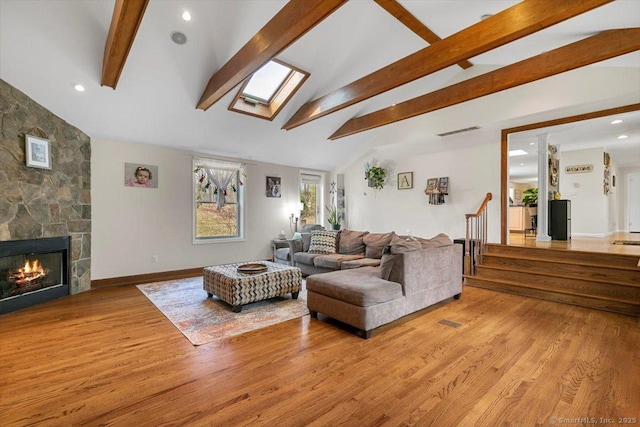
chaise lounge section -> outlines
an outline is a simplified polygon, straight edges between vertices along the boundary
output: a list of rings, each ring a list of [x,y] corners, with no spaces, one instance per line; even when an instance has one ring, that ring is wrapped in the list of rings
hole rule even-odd
[[[306,279],[307,297],[307,305],[313,318],[318,318],[318,312],[359,329],[361,337],[368,339],[373,329],[450,298],[458,299],[462,291],[461,268],[462,246],[440,236],[437,240],[444,245],[432,241],[408,240],[395,237],[391,245],[386,248],[379,267],[364,267],[311,275]]]

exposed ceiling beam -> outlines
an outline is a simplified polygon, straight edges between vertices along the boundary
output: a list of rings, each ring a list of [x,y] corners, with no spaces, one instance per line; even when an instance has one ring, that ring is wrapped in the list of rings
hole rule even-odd
[[[408,28],[430,44],[434,44],[442,39],[425,25],[406,9],[396,0],[373,0],[379,5]],[[465,59],[457,63],[461,68],[466,69],[472,67],[472,63]]]
[[[548,77],[598,62],[635,51],[640,50],[640,28],[608,30],[588,38],[467,80],[372,113],[348,120],[329,139],[333,140],[430,112]]]
[[[225,64],[212,76],[197,105],[198,109],[206,110],[232,89],[287,47],[344,4],[348,0],[290,0],[284,7]]]
[[[149,0],[116,0],[104,52],[101,85],[110,87],[115,89],[123,69],[130,50],[133,44],[136,34],[144,15]]]
[[[608,3],[614,0],[525,0],[499,13],[372,73],[322,97],[304,104],[282,128],[288,130],[308,122],[382,93],[455,64],[460,61],[483,53]]]

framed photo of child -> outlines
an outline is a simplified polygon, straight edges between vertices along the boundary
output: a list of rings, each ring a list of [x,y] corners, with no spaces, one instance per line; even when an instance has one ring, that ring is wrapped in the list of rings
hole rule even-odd
[[[158,188],[158,166],[133,163],[125,163],[124,180],[124,185],[128,187]]]

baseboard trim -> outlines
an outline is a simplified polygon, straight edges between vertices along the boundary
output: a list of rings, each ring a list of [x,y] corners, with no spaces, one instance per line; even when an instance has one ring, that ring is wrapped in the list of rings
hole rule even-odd
[[[201,276],[203,275],[203,267],[195,268],[145,274],[94,280],[91,281],[91,289],[97,289],[111,287],[136,285],[161,281],[172,280]]]

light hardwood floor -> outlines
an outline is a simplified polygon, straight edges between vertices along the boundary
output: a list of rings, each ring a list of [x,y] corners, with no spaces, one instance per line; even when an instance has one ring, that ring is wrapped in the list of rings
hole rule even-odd
[[[615,426],[623,416],[640,422],[640,330],[638,318],[479,289],[465,286],[461,300],[450,300],[374,331],[372,338],[364,341],[347,328],[325,318],[311,319],[307,316],[226,340],[195,347],[133,286],[96,290],[58,300],[0,317],[0,426],[51,425],[185,426],[192,425],[235,426],[239,425],[330,426],[416,425],[449,426],[530,426],[560,424],[577,417],[610,418]],[[441,318],[462,324],[457,328],[438,323]]]

